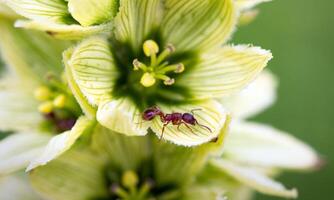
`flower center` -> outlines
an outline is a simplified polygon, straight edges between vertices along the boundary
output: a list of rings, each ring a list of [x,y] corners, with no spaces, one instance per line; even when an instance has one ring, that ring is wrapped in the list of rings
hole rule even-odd
[[[53,132],[60,133],[64,131],[70,130],[74,125],[77,118],[81,115],[81,110],[79,106],[76,102],[74,98],[64,82],[64,81],[58,79],[52,75],[48,75],[46,83],[42,85],[35,89],[34,94],[35,99],[39,101],[38,111],[43,115],[45,120],[41,127],[45,129],[50,130]]]
[[[143,45],[143,50],[145,55],[150,58],[150,63],[142,63],[137,59],[133,60],[133,69],[136,71],[142,70],[143,74],[139,82],[145,87],[150,87],[154,85],[158,80],[162,80],[165,85],[171,85],[175,83],[175,79],[174,79],[167,75],[172,72],[175,73],[181,73],[185,70],[185,66],[181,63],[171,64],[166,60],[175,50],[174,46],[170,44],[159,54],[159,46],[155,41],[151,40],[146,40]]]

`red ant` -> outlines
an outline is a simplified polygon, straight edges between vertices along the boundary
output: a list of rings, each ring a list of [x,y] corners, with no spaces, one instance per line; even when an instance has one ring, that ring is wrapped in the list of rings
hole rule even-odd
[[[195,109],[191,110],[191,113],[180,113],[174,112],[170,114],[166,114],[158,107],[156,105],[145,110],[142,115],[142,119],[146,121],[151,121],[157,116],[159,116],[162,123],[164,123],[163,126],[160,140],[161,139],[163,138],[164,131],[166,126],[171,123],[174,125],[177,125],[178,131],[180,127],[183,123],[192,133],[193,131],[189,125],[194,125],[192,126],[198,125],[203,128],[207,129],[210,132],[212,132],[210,128],[204,125],[198,123],[198,122],[194,116],[194,111],[198,110],[202,110],[200,109]]]

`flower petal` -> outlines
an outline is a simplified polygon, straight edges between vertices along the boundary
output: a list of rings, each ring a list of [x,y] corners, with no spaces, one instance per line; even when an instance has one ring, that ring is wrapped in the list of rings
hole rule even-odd
[[[1,17],[4,17],[14,19],[21,17],[18,15],[11,9],[2,2],[0,0],[0,13]]]
[[[129,99],[125,98],[115,100],[107,100],[101,103],[98,109],[97,114],[97,119],[100,124],[113,131],[127,135],[146,135],[147,133],[148,124],[141,121],[141,113],[133,102]]]
[[[222,96],[229,95],[242,89],[257,77],[257,76],[267,64],[272,57],[270,52],[257,47],[253,47],[240,45],[241,46],[226,46],[213,52],[203,54],[198,65],[192,68],[179,79],[175,83],[191,89],[190,91],[194,99],[211,98],[217,98]]]
[[[64,23],[69,19],[67,18],[71,18],[67,8],[66,2],[62,0],[42,0],[44,1],[38,0],[4,0],[4,2],[16,12],[21,15],[27,18],[41,21],[46,20],[56,22],[60,22]]]
[[[236,0],[236,4],[238,8],[238,9],[243,10],[247,10],[252,8],[258,5],[259,4],[266,2],[273,1],[271,0]]]
[[[201,50],[201,51],[220,46],[229,38],[233,31],[237,22],[237,13],[234,7],[232,0],[209,0],[205,1],[191,0],[166,0],[165,5],[166,11],[161,25],[162,29],[162,34],[167,43],[170,43],[174,45],[178,51],[194,50]]]
[[[80,136],[85,133],[90,131],[94,126],[95,122],[90,120],[85,117],[80,117],[77,121],[75,125],[71,130],[58,135],[53,137],[40,155],[40,156],[33,160],[30,164],[27,169],[27,171],[29,171],[39,166],[44,165],[52,160],[56,158],[71,148],[71,147]]]
[[[224,97],[221,101],[223,105],[229,109],[233,114],[234,117],[239,118],[247,118],[255,115],[262,112],[264,110],[269,107],[275,102],[278,82],[276,77],[268,70],[264,70],[253,83],[252,83],[239,93],[228,97]]]
[[[22,177],[18,175],[9,176],[3,177],[0,178],[0,199],[5,200],[40,200],[40,198],[30,186],[28,180],[24,177]]]
[[[68,43],[55,40],[43,33],[29,31],[17,29],[13,27],[13,21],[0,18],[0,49],[4,60],[9,68],[15,72],[20,78],[30,82],[34,82],[39,85],[43,79],[44,80],[46,74],[51,72],[55,74],[59,74],[63,71],[61,57],[62,52],[68,45]]]
[[[51,36],[58,39],[69,40],[80,40],[86,37],[97,34],[110,33],[113,27],[111,23],[108,23],[104,24],[85,27],[79,25],[73,24],[71,25],[61,24],[50,22],[32,20],[19,20],[15,22],[15,27],[23,28],[28,29],[43,31],[50,35]]]
[[[101,0],[97,1],[85,0],[68,0],[68,8],[71,14],[81,25],[86,26],[90,26],[90,25],[103,23],[109,20],[111,20],[118,10],[118,0]]]
[[[176,112],[185,113],[190,112],[194,110],[200,109],[201,111],[196,111],[195,117],[202,126],[198,125],[188,125],[189,129],[185,124],[179,126],[170,124],[166,126],[163,136],[163,139],[170,141],[178,145],[189,146],[199,145],[208,142],[217,138],[221,129],[224,125],[226,121],[228,114],[224,109],[218,102],[214,101],[205,101],[187,105],[174,106],[158,105],[166,113],[171,113]],[[160,119],[155,119],[151,124],[151,128],[156,134],[160,138],[162,134],[163,124]],[[208,128],[203,127],[207,126]]]
[[[61,200],[67,199],[76,200],[97,199],[107,196],[107,189],[105,186],[104,164],[101,158],[90,152],[82,149],[78,150],[72,149],[47,165],[36,169],[30,172],[30,181],[32,184],[34,189],[46,199]]]
[[[281,184],[275,181],[256,170],[248,167],[243,167],[223,159],[213,160],[209,163],[214,166],[220,169],[227,174],[235,179],[259,192],[270,195],[278,196],[288,198],[296,198],[298,195],[296,189],[288,190]]]
[[[148,160],[151,152],[150,143],[151,145],[150,137],[145,137],[135,136],[129,137],[125,135],[114,132],[100,125],[97,125],[94,131],[92,138],[92,146],[93,150],[97,152],[101,155],[105,155],[110,163],[118,169],[125,171],[128,170],[136,170],[140,168],[144,161]]]
[[[91,104],[95,106],[99,105],[102,97],[107,94],[111,94],[113,86],[116,81],[115,79],[118,78],[118,71],[115,66],[115,62],[112,55],[108,41],[102,37],[93,37],[83,41],[83,42],[75,48],[71,55],[69,60],[65,60],[66,64],[70,67],[74,79],[83,94]]]
[[[32,97],[30,92],[32,87],[27,84],[23,85],[18,81],[16,77],[10,74],[6,74],[4,78],[1,79],[0,84],[0,123],[0,130],[5,131],[21,131],[35,129],[36,131],[42,120],[42,116],[38,112],[37,108],[38,104]]]
[[[238,162],[265,167],[282,168],[300,170],[310,169],[316,167],[319,163],[319,159],[316,153],[312,148],[286,133],[265,125],[255,123],[243,122],[236,123],[232,123],[231,127],[231,131],[225,145],[224,157]]]
[[[11,135],[0,141],[0,175],[8,174],[16,171],[21,170],[28,166],[29,162],[34,158],[40,153],[41,153],[43,149],[50,137],[48,135],[40,133],[21,132],[16,134]]]
[[[161,2],[160,0],[121,0],[120,3],[120,7],[118,15],[114,18],[115,28],[115,34],[118,39],[123,42],[131,44],[133,49],[138,52],[142,45],[145,39],[159,26],[161,19],[161,13],[163,13]]]
[[[223,200],[225,199],[222,191],[217,190],[209,188],[205,186],[196,185],[192,185],[190,188],[185,191],[182,197],[182,200],[219,200]],[[233,200],[235,200],[234,198]],[[246,200],[245,198],[244,200]]]

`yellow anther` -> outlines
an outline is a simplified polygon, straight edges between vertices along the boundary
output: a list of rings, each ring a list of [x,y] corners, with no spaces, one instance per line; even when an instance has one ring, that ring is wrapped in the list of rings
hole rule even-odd
[[[178,64],[177,65],[177,70],[176,68],[175,73],[181,73],[185,70],[185,66],[181,63],[180,63]]]
[[[50,101],[46,101],[48,102],[45,102],[39,105],[38,109],[40,113],[44,114],[48,114],[52,112],[53,110],[53,103]]]
[[[63,108],[65,106],[66,102],[66,96],[62,94],[60,95],[58,95],[53,101],[53,103],[54,107],[59,108]]]
[[[45,86],[42,86],[38,88],[34,91],[34,96],[36,100],[41,101],[45,101],[49,99],[52,95],[52,93],[49,89],[49,88]]]
[[[139,61],[138,59],[134,59],[133,62],[133,67],[135,68],[132,68],[136,71],[140,69],[144,70],[142,71],[147,71],[147,66]]]
[[[145,72],[141,78],[140,83],[145,87],[150,87],[154,85],[156,81],[156,80],[153,74],[149,73],[146,72],[146,74]]]
[[[164,81],[165,86],[166,85],[173,85],[175,83],[175,79],[171,78],[170,78]]]
[[[122,183],[125,187],[129,188],[133,188],[136,187],[139,181],[139,178],[137,174],[133,171],[127,171],[123,174],[122,179]]]
[[[156,55],[159,51],[159,47],[157,43],[155,41],[151,40],[148,40],[144,42],[143,46],[143,50],[146,56],[151,57],[149,56]]]

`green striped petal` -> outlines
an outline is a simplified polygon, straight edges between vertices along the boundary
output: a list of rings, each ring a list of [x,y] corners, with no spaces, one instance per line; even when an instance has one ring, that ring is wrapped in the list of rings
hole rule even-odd
[[[39,166],[47,164],[47,163],[56,158],[71,148],[71,147],[76,141],[80,136],[91,131],[95,124],[95,122],[90,120],[85,117],[80,117],[77,121],[75,125],[71,130],[58,135],[53,137],[49,142],[42,153],[35,159],[31,162],[27,169],[27,171],[29,171]]]
[[[247,10],[252,8],[258,5],[259,4],[266,2],[273,1],[271,0],[236,0],[236,7],[237,5],[238,9],[243,10]]]
[[[196,125],[188,125],[188,127],[184,124],[180,125],[179,127],[170,123],[166,125],[165,130],[162,137],[163,122],[161,122],[160,118],[156,118],[151,124],[150,122],[151,129],[155,132],[158,137],[176,144],[184,146],[193,146],[202,144],[218,138],[220,131],[224,125],[226,121],[228,114],[224,109],[218,102],[214,101],[206,101],[202,102],[197,102],[192,104],[175,106],[157,105],[166,113],[171,113],[175,112],[186,113],[191,113],[192,110],[198,110],[194,111],[194,115],[197,120],[199,124],[204,126]],[[203,126],[207,127],[211,130],[209,130]]]
[[[110,33],[112,29],[112,23],[107,23],[99,25],[90,26],[84,27],[79,25],[73,24],[69,25],[50,22],[43,21],[29,20],[19,20],[15,22],[15,27],[36,30],[45,32],[49,35],[55,38],[65,40],[79,40],[83,39],[92,35],[101,34],[110,34]]]
[[[319,158],[313,149],[299,140],[288,134],[281,131],[265,125],[255,123],[243,122],[239,122],[237,123],[232,123],[230,133],[227,140],[226,139],[225,150],[223,156],[228,159],[241,163],[270,168],[279,168],[297,170],[308,170],[314,168],[319,165]]]
[[[258,47],[254,47],[241,45],[239,46],[226,46],[212,52],[203,54],[200,59],[199,64],[195,66],[191,69],[179,79],[176,80],[176,84],[189,88],[194,99],[213,98],[217,98],[238,92],[253,81],[260,73],[272,57],[271,53]]]
[[[46,74],[52,72],[55,74],[60,74],[62,70],[61,54],[68,45],[68,43],[61,42],[50,37],[45,34],[37,32],[17,29],[13,27],[13,21],[11,20],[0,18],[0,49],[4,60],[8,67],[16,73],[20,78],[30,82],[34,81],[40,84],[40,81],[44,80]]]
[[[100,0],[96,1],[86,0],[69,0],[68,3],[68,8],[73,18],[77,20],[82,26],[88,26],[96,24],[100,24],[112,19],[115,15],[118,10],[118,0]]]
[[[115,28],[115,34],[118,39],[123,42],[131,44],[133,49],[137,52],[140,50],[143,43],[145,39],[148,39],[149,35],[156,29],[157,29],[161,21],[161,16],[163,12],[161,2],[161,0],[120,0],[120,7],[118,15],[114,18]]]
[[[10,176],[0,177],[0,199],[7,200],[40,200],[40,196],[38,196],[36,192],[32,189],[29,183],[29,181],[26,177],[19,175],[12,175]]]
[[[20,17],[19,15],[18,15],[11,9],[2,2],[0,2],[0,16],[3,17],[9,18],[12,19],[16,19]]]
[[[0,141],[0,175],[4,175],[18,171],[23,169],[27,167],[30,161],[40,154],[47,143],[50,137],[46,134],[39,133],[25,132],[21,132],[9,136],[4,139]]]
[[[123,171],[131,170],[135,171],[139,169],[144,162],[148,160],[151,152],[151,142],[150,137],[146,137],[136,136],[129,137],[125,135],[114,132],[100,125],[97,125],[94,131],[92,138],[92,148],[101,155],[104,155],[113,166]]]
[[[70,15],[65,1],[61,0],[4,0],[4,2],[16,12],[21,15],[27,18],[40,21],[46,21],[44,20],[55,22],[59,22],[63,23],[67,21],[70,17]]]
[[[278,82],[277,78],[268,70],[264,70],[258,77],[257,79],[244,89],[240,92],[234,95],[222,98],[221,100],[222,104],[232,112],[234,117],[239,118],[243,118],[244,119],[253,116],[260,113],[270,106],[275,102],[277,90]]]
[[[34,189],[46,199],[61,200],[87,200],[107,196],[107,190],[105,182],[104,163],[100,157],[87,150],[81,149],[72,149],[63,155],[49,163],[48,165],[35,169],[30,172],[30,181]]]
[[[5,131],[16,131],[33,130],[37,130],[40,123],[43,119],[37,109],[39,103],[33,99],[31,92],[32,87],[26,84],[24,86],[13,75],[6,74],[6,75],[0,82],[0,123],[0,130]]]
[[[232,177],[241,183],[259,192],[270,195],[288,198],[297,198],[298,195],[296,189],[287,190],[281,183],[275,181],[263,174],[257,170],[250,167],[245,166],[241,166],[227,160],[217,159],[218,160],[213,160],[209,163],[222,171],[222,173],[226,173],[228,175]]]
[[[203,51],[209,49],[221,46],[229,38],[235,27],[237,20],[237,14],[232,0],[209,0],[205,1],[191,0],[165,0],[165,9],[166,9],[163,20],[161,25],[163,38],[165,39],[166,43],[170,43],[174,45],[178,51],[195,50]]]
[[[100,37],[93,37],[85,40],[75,48],[69,60],[65,60],[66,64],[70,67],[74,79],[80,89],[82,93],[87,99],[89,103],[95,106],[99,105],[103,96],[106,95],[111,94],[115,81],[118,77],[118,71],[115,66],[115,62],[108,42],[106,38]]]
[[[141,113],[137,107],[130,99],[126,98],[123,98],[115,100],[106,99],[106,101],[101,103],[98,109],[97,114],[97,119],[100,124],[113,131],[127,135],[146,135],[147,133],[148,124],[141,120]]]

